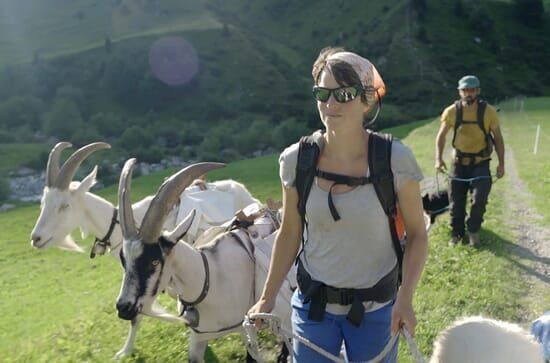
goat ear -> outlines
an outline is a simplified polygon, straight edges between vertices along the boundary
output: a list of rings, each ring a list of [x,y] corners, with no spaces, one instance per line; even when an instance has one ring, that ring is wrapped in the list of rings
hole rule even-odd
[[[75,193],[82,194],[89,191],[92,186],[96,183],[96,177],[98,168],[97,164],[90,173],[85,177],[77,188]]]
[[[196,210],[194,208],[173,230],[165,234],[165,238],[175,244],[178,240],[182,238],[188,231],[193,223],[196,214]]]

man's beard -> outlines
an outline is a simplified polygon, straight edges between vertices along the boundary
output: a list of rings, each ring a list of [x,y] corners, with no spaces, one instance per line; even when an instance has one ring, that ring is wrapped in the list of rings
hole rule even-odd
[[[465,96],[464,98],[463,96],[463,100],[467,105],[471,105],[476,101],[476,97],[474,96]]]

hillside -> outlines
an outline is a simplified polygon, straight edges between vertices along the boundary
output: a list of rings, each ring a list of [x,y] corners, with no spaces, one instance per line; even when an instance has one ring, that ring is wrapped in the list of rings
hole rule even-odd
[[[156,162],[166,155],[178,155],[186,159],[232,160],[280,149],[299,136],[320,126],[311,94],[310,66],[320,49],[328,45],[340,45],[364,55],[375,62],[389,89],[377,127],[386,127],[437,114],[456,97],[456,80],[465,73],[476,73],[482,81],[483,96],[491,102],[519,94],[539,96],[549,94],[550,42],[550,20],[546,12],[537,23],[522,23],[513,1],[427,0],[389,0],[384,2],[261,0],[253,2],[238,0],[167,1],[143,0],[82,1],[56,0],[50,7],[37,0],[22,2],[4,1],[0,21],[0,143],[52,143],[52,138],[70,140],[77,146],[98,139],[114,143],[113,155],[133,155],[144,161]],[[155,77],[150,65],[151,48],[166,34],[187,41],[196,52],[198,72],[189,83],[170,87]],[[43,154],[28,163],[42,166]]]

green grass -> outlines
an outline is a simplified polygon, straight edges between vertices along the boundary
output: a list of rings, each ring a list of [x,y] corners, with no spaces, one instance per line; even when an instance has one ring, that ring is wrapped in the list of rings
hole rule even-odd
[[[533,98],[524,100],[524,113],[519,112],[519,101],[515,101],[515,111],[513,101],[504,102],[501,106],[501,121],[506,144],[510,145],[513,149],[517,167],[520,176],[528,185],[530,191],[534,196],[534,203],[538,213],[543,216],[543,225],[550,226],[550,211],[548,207],[548,196],[550,196],[550,164],[547,159],[550,152],[550,98]],[[538,124],[541,129],[537,154],[534,154],[534,146]]]
[[[38,212],[38,205],[30,205],[0,214],[0,311],[4,312],[0,324],[0,357],[6,362],[74,362],[78,361],[105,362],[122,346],[127,330],[127,323],[117,319],[114,305],[120,284],[121,270],[114,258],[100,256],[91,261],[86,254],[76,254],[57,250],[35,251],[28,246],[29,234]],[[478,248],[472,249],[466,246],[448,247],[449,230],[447,217],[443,216],[430,232],[430,247],[428,263],[415,300],[418,322],[417,341],[422,351],[429,356],[433,340],[438,332],[459,316],[479,314],[511,321],[524,322],[540,313],[542,308],[550,303],[549,298],[535,310],[528,310],[525,306],[526,287],[520,276],[531,261],[517,258],[513,251],[513,235],[506,228],[506,221],[502,212],[505,207],[502,195],[507,187],[507,181],[496,183],[490,201],[486,221],[481,233],[482,243]],[[183,328],[145,318],[137,338],[135,355],[124,360],[129,362],[164,361],[183,361],[187,359],[188,332]],[[251,192],[262,200],[268,197],[280,199],[280,188],[277,173],[277,155],[232,163],[226,168],[214,172],[209,176],[214,179],[230,177],[246,183]],[[419,121],[418,129],[393,129],[414,151],[426,176],[433,175],[433,142],[438,126],[437,122]],[[222,362],[243,361],[245,353],[238,336],[232,335],[211,343],[207,356],[207,362]],[[134,200],[153,192],[164,177],[173,171],[168,171],[136,179],[132,187]],[[99,192],[111,200],[115,199],[115,186]],[[402,346],[400,362],[412,361]],[[163,304],[174,310],[174,303],[162,296]],[[262,343],[268,347],[273,345],[269,340]],[[83,242],[88,250],[91,240]]]
[[[36,52],[45,58],[79,52],[103,45],[106,35],[115,41],[146,35],[186,30],[193,30],[217,28],[222,27],[204,7],[204,1],[186,1],[168,0],[160,2],[157,9],[148,8],[145,2],[122,1],[117,5],[110,1],[87,0],[76,2],[68,0],[52,0],[46,6],[41,0],[33,0],[23,2],[4,2],[0,16],[0,65],[30,61]]]
[[[424,354],[428,356],[437,333],[459,317],[469,315],[483,315],[505,320],[518,322],[524,319],[525,314],[531,318],[542,311],[525,311],[521,304],[521,298],[525,293],[518,265],[528,263],[519,259],[512,251],[514,236],[505,228],[506,222],[501,212],[505,207],[501,196],[505,185],[497,183],[491,195],[485,222],[481,232],[481,244],[476,250],[463,245],[452,249],[447,246],[450,235],[448,215],[443,215],[429,233],[429,255],[425,271],[415,297],[418,324],[417,333],[417,341]],[[434,177],[434,142],[439,126],[438,118],[410,132],[404,141],[413,150],[425,177]],[[400,362],[413,362],[403,344],[400,348]]]
[[[0,144],[0,155],[3,155],[0,159],[0,177],[7,176],[8,171],[13,170],[33,160],[39,153],[48,151],[48,146],[43,144],[30,144]]]

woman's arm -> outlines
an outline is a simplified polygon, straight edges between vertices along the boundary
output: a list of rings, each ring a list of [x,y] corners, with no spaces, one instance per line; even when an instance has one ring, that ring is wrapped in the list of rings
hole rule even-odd
[[[398,193],[399,204],[405,227],[407,238],[407,243],[403,259],[402,284],[399,290],[392,314],[392,334],[396,333],[401,325],[405,324],[412,335],[416,325],[416,320],[412,306],[412,302],[414,293],[421,276],[427,257],[427,234],[423,216],[419,183],[415,181],[409,181],[401,187]]]
[[[300,215],[298,211],[298,194],[296,188],[287,188],[283,187],[283,221],[275,239],[268,273],[262,294],[257,303],[249,310],[249,314],[253,313],[270,312],[273,308],[277,294],[297,255],[300,246],[302,234],[302,228]]]

